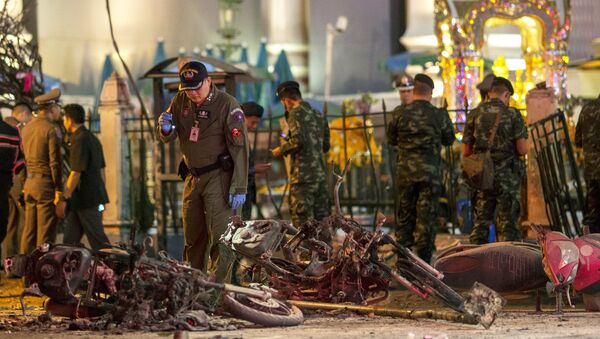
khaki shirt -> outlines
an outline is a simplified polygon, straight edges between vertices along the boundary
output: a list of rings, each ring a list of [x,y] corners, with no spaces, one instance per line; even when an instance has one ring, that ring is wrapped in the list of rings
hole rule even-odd
[[[62,191],[62,171],[61,148],[61,139],[58,133],[57,126],[52,123],[42,116],[39,116],[34,118],[27,124],[22,129],[23,150],[28,174],[38,174],[50,176],[54,184],[55,191]]]
[[[218,89],[213,85],[207,98],[202,105],[197,105],[188,98],[182,90],[173,99],[167,111],[173,115],[174,132],[164,136],[157,123],[157,134],[163,142],[169,142],[178,137],[184,161],[189,168],[200,168],[217,163],[219,155],[229,153],[234,161],[234,169],[229,194],[247,194],[247,186],[249,159],[249,145],[243,112],[234,97]],[[198,134],[196,142],[191,137],[194,126],[198,126]]]

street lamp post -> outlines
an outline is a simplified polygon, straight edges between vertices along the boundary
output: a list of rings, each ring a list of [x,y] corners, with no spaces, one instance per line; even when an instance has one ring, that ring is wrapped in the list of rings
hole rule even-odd
[[[345,16],[338,16],[335,26],[330,23],[326,24],[326,52],[325,67],[324,90],[324,101],[327,102],[330,97],[332,70],[332,57],[333,41],[335,36],[346,31],[348,21]]]
[[[218,32],[225,41],[225,43],[218,43],[217,46],[221,50],[225,61],[230,61],[232,54],[241,47],[241,44],[235,43],[233,41],[240,32],[236,25],[235,17],[243,0],[219,0],[219,27]]]

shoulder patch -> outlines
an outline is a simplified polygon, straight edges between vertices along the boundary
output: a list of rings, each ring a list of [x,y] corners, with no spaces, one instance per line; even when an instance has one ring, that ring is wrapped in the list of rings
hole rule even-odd
[[[241,130],[237,128],[233,128],[231,131],[231,135],[236,138],[241,136],[242,134]]]
[[[243,112],[241,108],[236,108],[230,112],[231,117],[234,122],[243,122],[245,117]]]

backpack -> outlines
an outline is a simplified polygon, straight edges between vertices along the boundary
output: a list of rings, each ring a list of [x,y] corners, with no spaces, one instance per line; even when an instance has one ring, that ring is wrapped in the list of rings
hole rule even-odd
[[[494,165],[490,150],[496,135],[496,133],[499,123],[500,117],[500,113],[497,113],[496,119],[492,128],[487,150],[483,153],[474,153],[467,157],[464,157],[462,161],[462,170],[466,180],[470,187],[481,191],[488,192],[494,189]]]

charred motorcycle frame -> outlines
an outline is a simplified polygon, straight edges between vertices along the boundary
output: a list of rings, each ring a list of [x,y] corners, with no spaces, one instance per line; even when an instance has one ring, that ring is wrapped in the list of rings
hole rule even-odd
[[[95,253],[81,246],[43,244],[30,255],[20,255],[5,260],[5,269],[13,275],[27,278],[32,285],[21,296],[22,307],[25,314],[24,295],[49,296],[44,308],[53,314],[73,318],[103,317],[111,322],[123,325],[127,328],[138,329],[147,328],[159,330],[181,328],[190,330],[203,329],[205,316],[199,318],[197,310],[227,314],[265,326],[286,326],[297,325],[303,322],[303,315],[297,307],[273,298],[276,291],[265,286],[256,285],[245,287],[211,282],[203,272],[171,259],[162,251],[156,260],[145,255],[144,246],[124,246],[100,250]]]
[[[334,192],[336,214],[322,221],[309,220],[297,230],[285,221],[267,220],[244,222],[238,217],[234,217],[221,241],[235,251],[255,264],[251,271],[261,267],[266,272],[268,281],[272,287],[279,291],[278,296],[290,299],[342,303],[349,302],[357,304],[373,304],[387,299],[390,281],[395,280],[424,299],[433,294],[450,308],[473,317],[486,328],[490,327],[505,302],[497,293],[481,284],[476,283],[466,299],[442,282],[443,275],[381,230],[386,218],[381,214],[377,215],[376,231],[366,231],[361,225],[352,219],[343,217],[339,203],[338,191],[348,168],[347,164],[342,174],[337,176]],[[346,236],[341,247],[336,252],[325,242],[321,240],[321,234],[338,229],[344,230]],[[389,244],[397,255],[396,269],[389,267],[379,255],[379,248]],[[309,261],[303,261],[296,259],[302,254],[311,256]],[[283,258],[274,255],[280,248],[283,253]]]

